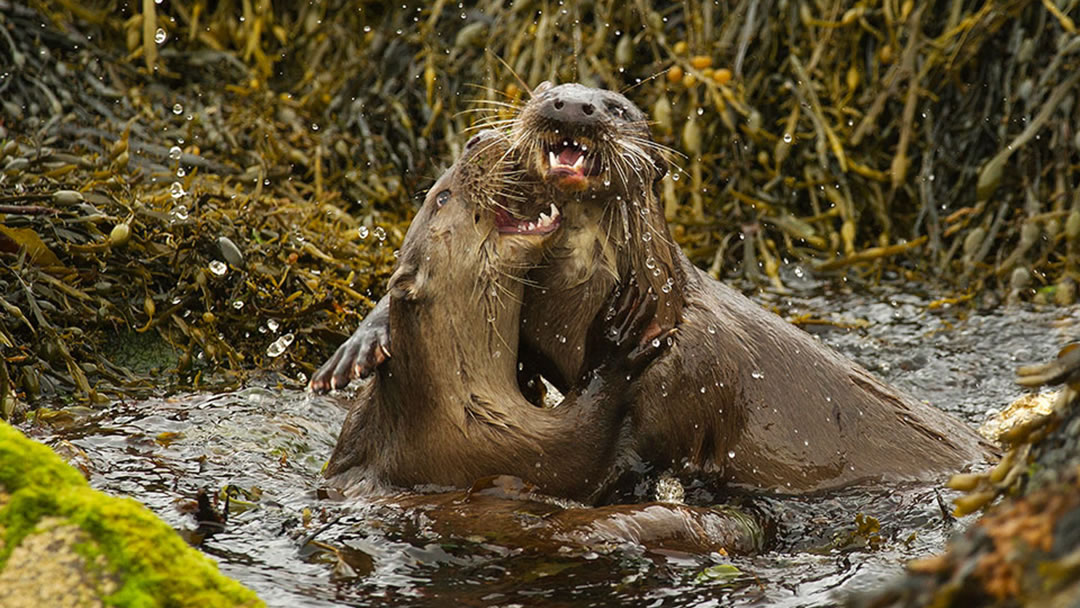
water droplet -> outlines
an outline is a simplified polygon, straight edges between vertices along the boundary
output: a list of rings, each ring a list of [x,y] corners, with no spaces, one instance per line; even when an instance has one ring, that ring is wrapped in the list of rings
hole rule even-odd
[[[786,132],[783,136],[783,141],[790,144],[792,142],[793,138],[791,134]]]
[[[312,130],[314,131],[318,131],[320,127],[319,126],[317,123],[313,123],[311,126]]]
[[[183,205],[179,205],[172,209],[171,215],[177,220],[182,221],[187,220],[189,216],[187,207]]]
[[[656,267],[656,261],[653,256],[649,256],[646,260],[645,264],[648,269],[655,269]]]
[[[641,236],[643,242],[648,242],[652,240],[652,236],[650,231],[646,231],[642,234],[642,238]]]
[[[292,333],[284,334],[268,346],[266,353],[268,357],[275,358],[283,354],[288,347],[292,344],[295,338]]]
[[[172,110],[175,115],[179,115],[183,113],[183,107],[180,103],[176,103],[172,108]]]
[[[699,388],[701,394],[705,394],[706,392],[706,388],[707,387],[703,386]]]
[[[359,239],[366,239],[369,234],[369,230],[366,226],[362,226],[357,229],[357,235]]]
[[[727,453],[727,454],[730,459],[734,459],[735,455],[735,453],[733,450],[729,450]]]
[[[166,41],[167,35],[166,31],[162,28],[158,28],[155,33],[154,38],[155,42],[160,45]]]
[[[376,227],[373,232],[374,236],[381,242],[386,240],[386,232],[384,228],[380,227]]]
[[[186,194],[182,185],[178,182],[173,182],[170,186],[170,193],[173,199],[178,199],[182,197]]]
[[[660,340],[658,338],[654,338],[651,342],[651,344],[654,348],[658,348],[662,345],[661,344]]]
[[[235,310],[241,310],[244,306],[245,305],[244,301],[240,300],[235,300],[232,305]]]
[[[764,375],[762,372],[756,370],[751,373],[752,378],[757,379],[763,379]]]
[[[186,176],[186,170],[182,167],[178,167],[176,173],[177,177],[181,178],[185,176]]]
[[[175,161],[180,159],[182,154],[182,149],[178,146],[174,146],[169,149],[169,158]]]
[[[226,274],[228,270],[227,265],[223,262],[218,260],[214,260],[209,263],[209,271],[216,276],[222,276]]]

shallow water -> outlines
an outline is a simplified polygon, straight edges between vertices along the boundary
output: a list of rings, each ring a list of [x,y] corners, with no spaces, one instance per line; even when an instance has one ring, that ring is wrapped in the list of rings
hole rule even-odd
[[[689,554],[630,546],[576,547],[545,553],[528,546],[501,545],[473,537],[437,534],[422,514],[405,509],[327,498],[320,488],[319,470],[328,457],[345,412],[341,400],[287,389],[252,387],[237,392],[118,402],[102,410],[75,410],[72,417],[23,427],[28,434],[51,445],[87,473],[94,488],[139,499],[178,530],[194,531],[195,519],[189,510],[200,487],[214,493],[231,484],[246,492],[233,503],[225,530],[205,539],[201,548],[218,560],[223,571],[252,588],[271,606],[406,605],[575,605],[618,602],[655,606],[771,605],[796,607],[832,605],[841,594],[866,590],[900,571],[905,560],[939,551],[948,535],[971,521],[950,522],[939,505],[939,493],[932,488],[877,487],[792,499],[754,497],[745,504],[777,523],[776,538],[767,553],[752,557],[727,557],[717,553]],[[960,307],[928,311],[931,296],[884,288],[861,294],[836,289],[810,296],[759,294],[757,300],[790,318],[805,314],[841,325],[870,321],[862,330],[815,324],[806,329],[892,383],[976,425],[1024,392],[1011,380],[1016,365],[1049,359],[1076,334],[1077,309],[1000,308],[983,314]],[[856,512],[874,516],[881,522],[879,547],[868,550],[864,541],[844,542],[854,528]],[[712,568],[731,563],[736,571]]]

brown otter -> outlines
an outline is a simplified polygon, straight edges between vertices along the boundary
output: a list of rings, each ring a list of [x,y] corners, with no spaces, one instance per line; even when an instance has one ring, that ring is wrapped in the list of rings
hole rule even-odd
[[[948,470],[987,457],[989,448],[963,423],[888,386],[785,321],[697,269],[669,237],[658,195],[658,184],[668,165],[652,140],[645,115],[621,94],[570,84],[555,87],[540,85],[510,128],[514,151],[522,157],[528,172],[546,184],[545,196],[563,210],[563,223],[544,265],[531,270],[522,315],[522,357],[534,361],[559,388],[582,371],[585,328],[615,282],[631,274],[656,287],[661,299],[657,320],[663,328],[680,321],[680,338],[665,359],[644,372],[632,410],[634,451],[653,466],[757,488],[799,493],[874,478],[911,478]],[[313,388],[339,386],[376,364],[385,324],[378,310],[314,377]]]
[[[526,271],[541,260],[543,243],[557,233],[560,222],[558,209],[545,203],[537,220],[516,220],[535,198],[507,160],[508,141],[503,133],[489,130],[471,139],[462,158],[436,182],[406,234],[396,269],[389,282],[389,334],[403,349],[379,367],[375,378],[362,388],[347,417],[324,474],[336,485],[374,490],[384,485],[469,487],[477,478],[499,474],[513,475],[532,482],[544,492],[585,501],[600,493],[612,470],[630,394],[631,381],[666,347],[668,335],[644,343],[642,338],[656,311],[656,302],[629,283],[587,330],[583,378],[558,407],[538,409],[521,395],[516,378],[520,307]]]

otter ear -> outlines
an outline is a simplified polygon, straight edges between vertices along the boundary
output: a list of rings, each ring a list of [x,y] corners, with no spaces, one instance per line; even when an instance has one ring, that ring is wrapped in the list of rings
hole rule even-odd
[[[419,299],[422,295],[425,283],[426,283],[424,275],[417,266],[410,264],[405,264],[398,267],[392,275],[388,284],[388,292],[392,298],[403,300],[412,300]]]
[[[533,89],[532,94],[534,97],[552,88],[553,87],[553,83],[549,81],[543,81]]]

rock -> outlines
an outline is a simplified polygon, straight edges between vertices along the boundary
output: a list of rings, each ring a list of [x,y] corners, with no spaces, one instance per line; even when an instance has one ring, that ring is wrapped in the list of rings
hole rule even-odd
[[[84,478],[46,447],[28,439],[12,427],[0,421],[0,605],[9,608],[132,606],[254,607],[264,605],[253,592],[220,574],[214,561],[187,545],[175,531],[134,499],[112,497],[90,488]]]

